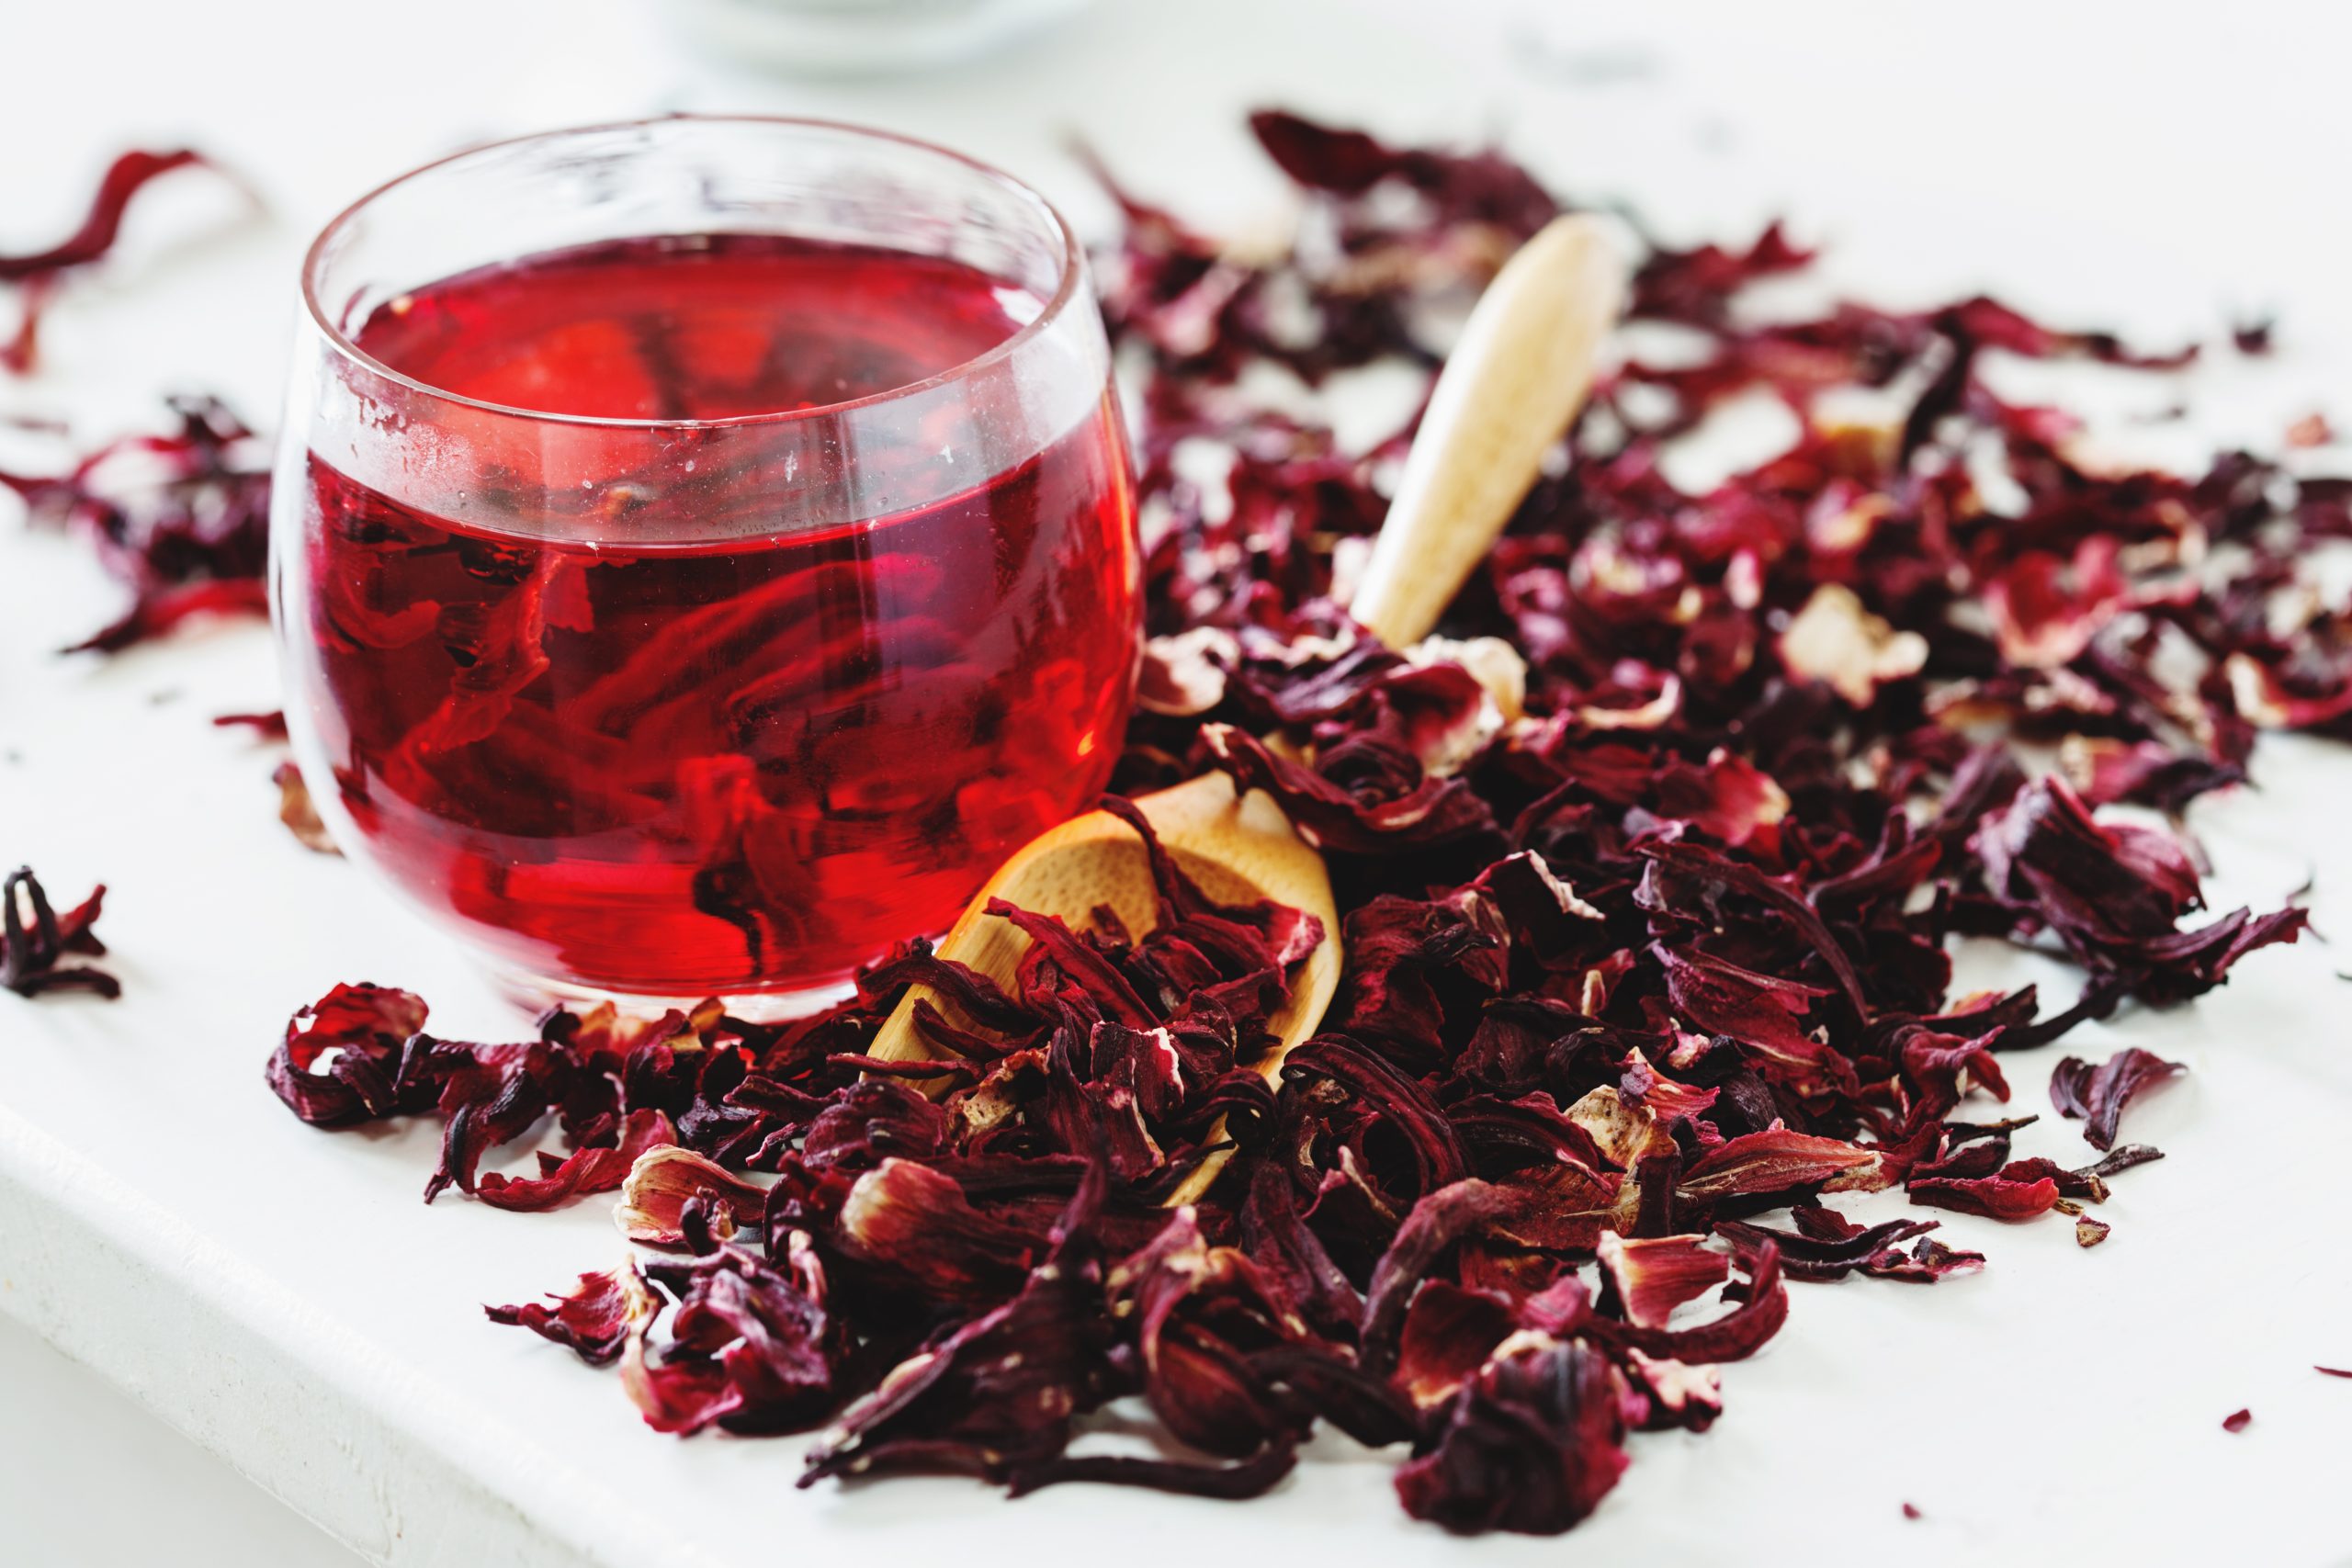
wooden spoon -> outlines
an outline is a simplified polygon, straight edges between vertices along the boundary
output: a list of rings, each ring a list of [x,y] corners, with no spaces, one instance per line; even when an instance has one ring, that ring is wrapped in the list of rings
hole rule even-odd
[[[1402,648],[1425,637],[1468,574],[1485,556],[1589,390],[1599,350],[1623,306],[1628,270],[1605,220],[1573,215],[1555,220],[1515,254],[1480,299],[1435,389],[1351,612],[1391,646]],[[1139,798],[1136,803],[1181,867],[1214,898],[1235,903],[1264,898],[1303,908],[1323,922],[1327,939],[1302,965],[1287,1005],[1269,1021],[1277,1039],[1259,1066],[1271,1083],[1289,1051],[1315,1032],[1336,988],[1342,964],[1339,923],[1327,868],[1271,797],[1259,791],[1237,800],[1231,779],[1219,772]],[[1142,840],[1124,821],[1096,810],[1047,831],[1009,858],[938,945],[938,953],[1008,985],[1029,941],[1008,922],[984,913],[991,897],[1080,927],[1097,907],[1108,907],[1131,932],[1150,930],[1157,904]],[[919,998],[963,1026],[957,1009],[927,987],[914,986],[877,1032],[869,1052],[882,1060],[922,1060],[934,1055],[912,1021]],[[1214,1151],[1168,1198],[1171,1206],[1194,1201],[1214,1183],[1230,1150]]]
[[[1434,389],[1392,502],[1349,608],[1352,615],[1393,648],[1404,649],[1428,636],[1471,571],[1484,559],[1589,393],[1605,339],[1623,311],[1630,272],[1611,220],[1581,213],[1555,219],[1515,254],[1480,297]]]

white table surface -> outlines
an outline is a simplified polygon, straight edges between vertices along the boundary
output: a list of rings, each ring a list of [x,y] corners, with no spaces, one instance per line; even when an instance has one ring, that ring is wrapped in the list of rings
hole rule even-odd
[[[276,704],[266,637],[255,627],[197,634],[103,663],[50,655],[109,614],[112,592],[74,546],[0,522],[0,862],[30,861],[62,898],[104,878],[122,1001],[0,999],[0,1307],[370,1560],[397,1564],[734,1564],[866,1555],[977,1563],[1320,1560],[1652,1562],[1889,1561],[2352,1562],[2341,1495],[2352,1387],[2311,1369],[2352,1363],[2352,1256],[2341,1152],[2352,1096],[2342,948],[2263,953],[2198,1008],[2081,1030],[2062,1047],[2007,1059],[2020,1111],[2045,1111],[2048,1064],[2133,1043],[2189,1064],[2190,1076],[2132,1108],[2126,1132],[2171,1156],[2119,1179],[2106,1246],[2079,1252],[2069,1227],[1946,1217],[1945,1240],[1993,1255],[1984,1274],[1926,1290],[1871,1281],[1797,1288],[1789,1327],[1725,1379],[1726,1414],[1712,1434],[1636,1436],[1626,1479],[1573,1540],[1453,1540],[1401,1515],[1383,1457],[1325,1439],[1273,1499],[1239,1506],[1110,1489],[1060,1487],[1016,1504],[954,1479],[793,1491],[800,1442],[656,1437],[613,1382],[526,1335],[484,1325],[477,1303],[528,1299],[620,1251],[601,1201],[542,1217],[418,1201],[434,1129],[325,1136],[298,1124],[263,1088],[261,1067],[289,1010],[343,979],[418,988],[444,1030],[474,1037],[517,1025],[453,952],[340,862],[302,852],[275,822],[266,752],[207,725],[212,713]],[[1296,0],[1113,0],[1050,40],[943,77],[811,86],[695,64],[618,0],[405,0],[401,6],[17,4],[0,25],[0,250],[43,242],[71,220],[104,159],[128,144],[198,143],[250,175],[273,209],[255,221],[193,175],[156,188],[119,265],[73,288],[51,320],[45,374],[0,386],[0,412],[66,414],[94,433],[146,419],[158,391],[207,388],[272,421],[300,244],[346,197],[467,138],[670,108],[757,109],[846,117],[945,140],[1002,163],[1099,217],[1058,139],[1080,128],[1139,188],[1227,225],[1274,220],[1280,189],[1242,138],[1242,109],[1275,101],[1408,134],[1499,135],[1568,187],[1634,199],[1673,235],[1738,234],[1776,209],[1835,246],[1838,278],[1898,301],[1992,285],[2031,310],[2170,339],[2263,307],[2284,313],[2280,356],[2199,373],[2199,423],[2132,439],[2265,441],[2328,398],[2352,414],[2352,298],[2342,287],[2352,133],[2338,79],[2352,33],[2324,6],[1747,6],[1522,7]],[[2259,785],[2199,809],[2216,907],[2275,903],[2311,875],[2319,930],[2352,927],[2345,751],[2283,741],[2257,756]],[[150,1516],[172,1531],[249,1531],[257,1556],[292,1561],[222,1480],[62,1489],[0,1462],[0,1512],[28,1563],[137,1561],[119,1530],[75,1530],[76,1510]],[[65,1455],[101,1404],[71,1378],[25,1371],[0,1384],[8,1442]],[[2073,983],[2057,964],[1971,948],[1962,984]],[[2103,376],[2086,393],[2144,411],[2173,401],[2173,384]],[[2018,1152],[2084,1158],[2076,1127],[2050,1117]],[[209,1522],[173,1511],[209,1490],[221,1497]]]

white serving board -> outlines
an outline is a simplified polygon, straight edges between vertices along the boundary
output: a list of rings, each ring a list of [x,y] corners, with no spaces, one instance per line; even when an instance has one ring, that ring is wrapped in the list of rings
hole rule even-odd
[[[1726,1414],[1711,1435],[1636,1436],[1626,1480],[1572,1540],[1451,1540],[1395,1507],[1386,1457],[1327,1438],[1272,1499],[1241,1506],[1102,1488],[1060,1487],[1016,1504],[956,1479],[793,1490],[801,1442],[656,1437],[607,1375],[479,1315],[480,1302],[524,1300],[619,1256],[601,1201],[539,1217],[415,1199],[433,1160],[433,1128],[325,1135],[299,1125],[265,1089],[260,1069],[289,1011],[341,979],[413,987],[459,1036],[520,1027],[454,951],[343,863],[302,852],[275,822],[268,753],[207,720],[276,702],[266,636],[250,627],[198,634],[101,664],[50,655],[110,614],[112,595],[74,546],[0,523],[0,861],[29,861],[65,900],[103,877],[122,1001],[0,999],[0,1306],[372,1561],[407,1567],[835,1561],[1180,1564],[1211,1561],[1798,1562],[1841,1559],[2334,1562],[2352,1553],[2339,1499],[2352,1388],[2311,1368],[2352,1362],[2352,1258],[2340,1153],[2352,1100],[2345,954],[2317,942],[2250,959],[2236,982],[2195,1009],[2081,1030],[2062,1047],[2007,1059],[2020,1111],[2045,1111],[2047,1066],[2135,1043],[2189,1064],[2190,1077],[2132,1108],[2126,1132],[2171,1156],[2119,1179],[2109,1243],[2082,1253],[2063,1221],[2015,1227],[1947,1215],[1945,1239],[1993,1255],[1984,1274],[1927,1290],[1871,1281],[1797,1289],[1789,1327],[1762,1356],[1726,1371]],[[2280,308],[2289,352],[2261,369],[2225,364],[2192,381],[2212,416],[2165,439],[2266,441],[2331,391],[2352,415],[2352,308],[2337,284],[2348,229],[2317,176],[2352,155],[2328,66],[2347,40],[2309,7],[2234,6],[2227,37],[2167,6],[2135,8],[2128,39],[2047,7],[1691,6],[1645,20],[1631,7],[1107,2],[1057,38],[939,79],[809,86],[730,74],[679,57],[620,0],[325,7],[147,5],[100,39],[86,9],[54,6],[9,20],[9,41],[55,69],[11,69],[0,146],[51,150],[0,166],[0,250],[62,228],[103,158],[130,142],[201,144],[249,173],[276,217],[242,222],[194,175],[141,216],[121,264],[58,309],[40,379],[0,385],[0,412],[66,412],[96,433],[145,418],[162,389],[209,388],[271,419],[300,243],[344,197],[474,136],[682,107],[823,113],[934,136],[1001,160],[1098,215],[1057,141],[1081,129],[1146,190],[1215,222],[1278,221],[1277,190],[1238,131],[1243,107],[1277,101],[1413,133],[1502,134],[1566,185],[1637,198],[1679,236],[1736,235],[1775,209],[1838,246],[1842,279],[1902,300],[1996,283],[2028,308],[2167,335],[2210,332],[2228,309]],[[2287,741],[2256,759],[2260,785],[2199,811],[2217,907],[2274,903],[2312,876],[2319,931],[2352,927],[2351,752]],[[1963,954],[1963,982],[2072,987],[2061,966],[1985,947]],[[2172,401],[2165,385],[2104,377],[2086,391],[2129,410]],[[2050,1117],[2018,1152],[2086,1158],[2076,1128]],[[0,1421],[65,1421],[74,1411],[15,1408],[0,1389]]]

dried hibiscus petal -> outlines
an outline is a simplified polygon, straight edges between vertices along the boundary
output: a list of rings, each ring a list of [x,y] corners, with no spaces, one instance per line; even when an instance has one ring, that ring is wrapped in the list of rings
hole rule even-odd
[[[320,853],[337,854],[341,853],[319,815],[299,767],[289,760],[279,763],[272,777],[280,793],[279,819],[304,847]]]
[[[2057,1183],[2049,1177],[2020,1178],[1998,1173],[1975,1178],[1928,1178],[1914,1179],[1905,1188],[1913,1201],[2010,1222],[2029,1218],[2048,1211],[2061,1200]]]
[[[21,318],[11,346],[0,355],[0,366],[21,374],[32,369],[39,316],[60,275],[95,262],[112,249],[127,209],[136,194],[155,178],[184,167],[207,165],[208,160],[189,150],[163,152],[130,151],[118,157],[105,173],[87,213],[73,233],[54,246],[41,252],[0,256],[0,281],[19,285]]]
[[[2112,1149],[2123,1110],[2130,1100],[2145,1089],[2186,1070],[2181,1064],[2166,1061],[2137,1047],[2129,1047],[2097,1067],[2076,1057],[2066,1057],[2053,1069],[2051,1083],[2052,1100],[2063,1115],[2086,1121],[2085,1137],[2095,1148]]]
[[[735,1175],[709,1158],[672,1143],[652,1143],[636,1152],[615,1185],[622,1191],[615,1219],[629,1240],[657,1246],[677,1246],[684,1242],[684,1215],[688,1202],[703,1199],[716,1205],[713,1214],[727,1216],[736,1226],[754,1224],[762,1217],[768,1198],[764,1190]]]
[[[209,615],[258,615],[267,614],[266,588],[255,580],[214,580],[158,586],[142,591],[131,609],[82,640],[68,646],[63,651],[111,653],[165,635],[191,618]]]
[[[255,739],[281,741],[288,739],[288,728],[283,709],[254,712],[221,714],[215,716],[212,721],[216,728],[247,729]]]
[[[1194,1211],[1181,1209],[1151,1243],[1111,1269],[1105,1281],[1114,1312],[1134,1314],[1145,1397],[1160,1420],[1176,1438],[1208,1452],[1239,1460],[1292,1443],[1305,1423],[1251,1351],[1283,1346],[1304,1337],[1304,1325],[1288,1314],[1278,1293],[1242,1254],[1230,1247],[1209,1246],[1202,1235]]]
[[[2094,807],[2120,803],[2143,805],[2177,815],[2203,794],[2245,783],[2245,768],[2233,762],[2177,752],[2160,742],[2121,740],[2075,736],[2062,744],[2061,761],[2069,780],[2086,805]]]
[[[1233,1500],[1261,1496],[1287,1476],[1297,1461],[1295,1443],[1271,1443],[1252,1456],[1228,1464],[1199,1464],[1117,1454],[1059,1455],[1020,1464],[1009,1473],[1008,1494],[1017,1497],[1058,1483],[1082,1482],[1140,1486],[1172,1494]]]
[[[830,1310],[824,1271],[802,1236],[775,1265],[733,1247],[720,1247],[687,1264],[660,1267],[649,1271],[679,1299],[670,1320],[671,1342],[658,1359],[648,1354],[646,1325],[640,1321],[628,1335],[622,1360],[622,1382],[650,1427],[685,1436],[713,1424],[739,1433],[799,1430],[820,1419],[839,1402],[845,1340]]]
[[[483,1044],[439,1041],[420,1035],[412,1042],[403,1064],[420,1059],[431,1067],[439,1089],[433,1108],[444,1118],[441,1160],[424,1189],[427,1203],[452,1186],[471,1196],[477,1190],[479,1165],[488,1153],[523,1135],[563,1099],[570,1065],[544,1043]]]
[[[1686,1170],[1677,1189],[1683,1197],[1710,1201],[1728,1197],[1780,1194],[1808,1189],[1870,1187],[1881,1162],[1877,1151],[1833,1139],[1794,1133],[1779,1127],[1731,1139],[1718,1145]]]
[[[1825,989],[1788,978],[1768,976],[1699,951],[1678,951],[1659,943],[1652,951],[1663,971],[1667,992],[1677,1011],[1702,1029],[1735,1039],[1754,1058],[1758,1073],[1806,1098],[1852,1090],[1854,1071],[1845,1059],[1800,1027],[1815,1001],[1830,994]]]
[[[2167,835],[2150,829],[2100,826],[2064,782],[2051,777],[2028,785],[2008,807],[1987,818],[1974,840],[1989,889],[2030,927],[2041,925],[2059,934],[2087,965],[2118,974],[2125,986],[2160,1003],[2182,1000],[2221,983],[2237,959],[2264,944],[2294,941],[2308,919],[2303,910],[2291,908],[2258,919],[2242,908],[2196,931],[2177,931],[2177,920],[2202,905],[2199,879],[2184,851]]]
[[[1012,1298],[944,1334],[894,1367],[875,1389],[852,1404],[809,1451],[801,1486],[829,1476],[902,1469],[952,1471],[1005,1481],[1026,1465],[1053,1460],[1066,1445],[1075,1416],[1099,1403],[1108,1385],[1099,1302],[1102,1276],[1093,1232],[1103,1199],[1104,1172],[1093,1167],[1056,1227],[1054,1247]]]
[[[259,615],[267,612],[266,587],[270,470],[266,444],[217,400],[176,398],[170,402],[178,426],[168,434],[120,437],[86,455],[64,475],[33,477],[0,472],[0,485],[18,493],[35,522],[60,526],[88,540],[107,570],[131,589],[133,602],[122,616],[68,650],[113,652],[169,630],[194,615],[218,614]]]
[[[20,867],[0,883],[0,986],[25,997],[69,989],[85,990],[108,999],[119,996],[120,985],[114,976],[90,965],[65,963],[70,954],[102,956],[107,950],[93,931],[106,890],[102,884],[84,901],[61,915],[53,908],[42,886],[28,867]]]
[[[1271,1163],[1258,1166],[1239,1217],[1242,1247],[1285,1298],[1290,1309],[1329,1340],[1351,1339],[1363,1314],[1363,1299],[1316,1235],[1302,1220],[1295,1194],[1285,1173]]]
[[[1467,1382],[1444,1411],[1429,1449],[1400,1468],[1395,1483],[1407,1512],[1461,1533],[1501,1529],[1544,1535],[1566,1530],[1589,1515],[1617,1482],[1626,1464],[1619,1375],[1604,1357],[1581,1344],[1532,1334],[1509,1343]]]
[[[16,255],[0,255],[0,281],[21,282],[30,277],[96,261],[111,248],[130,199],[151,180],[176,169],[205,163],[200,155],[187,149],[165,152],[129,152],[119,156],[108,168],[82,223],[64,240],[44,251]]]
[[[1787,1317],[1787,1291],[1782,1280],[1777,1247],[1768,1240],[1742,1258],[1749,1277],[1736,1285],[1741,1299],[1730,1313],[1686,1329],[1616,1322],[1586,1314],[1579,1319],[1580,1329],[1598,1343],[1618,1351],[1638,1350],[1646,1355],[1696,1365],[1743,1359],[1758,1351],[1776,1335]]]
[[[1315,844],[1354,853],[1377,854],[1404,844],[1443,844],[1492,828],[1490,809],[1460,779],[1435,777],[1405,747],[1376,734],[1357,735],[1319,751],[1312,768],[1272,754],[1256,739],[1230,727],[1210,726],[1202,732],[1214,761],[1232,775],[1238,789],[1262,788],[1280,801],[1295,826]]]
[[[1669,1359],[1651,1357],[1635,1348],[1623,1351],[1622,1370],[1628,1384],[1628,1423],[1641,1430],[1680,1428],[1695,1432],[1705,1431],[1723,1412],[1721,1369],[1708,1366],[1693,1366]]]
[[[654,1305],[633,1265],[626,1263],[616,1269],[582,1274],[572,1290],[560,1295],[549,1293],[554,1308],[537,1303],[483,1308],[492,1323],[526,1327],[548,1339],[572,1348],[586,1363],[602,1367],[617,1360],[631,1333],[651,1314]]]
[[[659,1111],[648,1110],[630,1112],[615,1146],[582,1148],[565,1157],[538,1154],[542,1172],[537,1178],[510,1179],[493,1172],[480,1178],[473,1195],[496,1208],[535,1213],[554,1207],[576,1196],[618,1190],[641,1156],[654,1147],[674,1145],[675,1134],[667,1116]]]
[[[269,1086],[298,1117],[315,1127],[340,1127],[429,1108],[438,1094],[432,1079],[407,1072],[406,1047],[421,1030],[429,1011],[424,1001],[412,992],[365,985],[338,985],[319,1001],[295,1014],[267,1067]]]
[[[1648,1327],[1663,1326],[1675,1308],[1717,1287],[1728,1278],[1731,1263],[1729,1255],[1706,1249],[1702,1235],[1677,1235],[1627,1240],[1611,1233],[1600,1237],[1598,1254],[1607,1289],[1602,1303],[1618,1303],[1622,1316],[1629,1323]]]
[[[1367,1296],[1361,1337],[1361,1360],[1371,1371],[1384,1371],[1393,1366],[1408,1308],[1419,1286],[1447,1249],[1479,1231],[1500,1223],[1518,1212],[1521,1201],[1507,1189],[1475,1179],[1456,1181],[1419,1200],[1375,1269]]]
[[[1393,1382],[1419,1410],[1451,1401],[1460,1388],[1482,1368],[1490,1355],[1517,1328],[1517,1315],[1509,1298],[1497,1292],[1467,1289],[1439,1278],[1426,1281],[1412,1296],[1400,1331]]]
[[[1938,1222],[1894,1220],[1867,1227],[1852,1224],[1827,1210],[1801,1204],[1792,1212],[1800,1230],[1792,1232],[1743,1221],[1718,1221],[1715,1231],[1748,1251],[1767,1241],[1773,1242],[1790,1278],[1812,1280],[1838,1280],[1858,1270],[1868,1276],[1932,1282],[1949,1273],[1982,1264],[1981,1255],[1950,1250],[1920,1239],[1906,1255],[1899,1245],[1938,1229]]]
[[[1199,626],[1182,634],[1151,639],[1146,649],[1136,702],[1147,712],[1177,716],[1193,716],[1213,710],[1225,697],[1228,673],[1242,655],[1233,633],[1216,626]]]
[[[893,1157],[857,1178],[842,1204],[831,1240],[844,1257],[883,1291],[912,1292],[924,1300],[951,1305],[1008,1296],[1020,1288],[1032,1263],[1043,1253],[1044,1236],[975,1210],[956,1180],[941,1170]]]
[[[1985,1263],[1984,1254],[1951,1247],[1930,1236],[1916,1241],[1907,1253],[1899,1247],[1887,1247],[1862,1265],[1862,1271],[1871,1277],[1919,1283],[1935,1283],[1951,1275],[1974,1272]]]

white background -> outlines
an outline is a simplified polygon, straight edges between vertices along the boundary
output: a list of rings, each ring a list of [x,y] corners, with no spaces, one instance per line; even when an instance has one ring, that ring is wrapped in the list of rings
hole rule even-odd
[[[513,1027],[454,953],[339,863],[307,856],[274,823],[266,754],[206,726],[212,712],[275,704],[266,637],[248,628],[190,637],[101,665],[50,656],[110,612],[110,592],[74,547],[0,525],[0,862],[31,861],[62,896],[105,878],[123,1003],[0,1001],[0,1303],[380,1561],[741,1562],[852,1551],[1030,1563],[1340,1552],[1402,1561],[1961,1559],[2352,1562],[2339,1493],[2352,1430],[2352,1386],[2310,1369],[2352,1363],[2352,1266],[2340,1151],[2352,1099],[2340,948],[2265,953],[2194,1010],[2127,1017],[2009,1065],[2020,1110],[2044,1110],[2048,1063],[2138,1043],[2192,1067],[2126,1122],[2172,1157],[2120,1178],[2107,1246],[2079,1253],[2063,1222],[2013,1228],[1954,1215],[1945,1238],[1993,1254],[1984,1275],[1926,1291],[1874,1282],[1802,1288],[1780,1341],[1726,1375],[1726,1416],[1713,1434],[1636,1438],[1626,1481],[1572,1541],[1453,1541],[1404,1519],[1387,1493],[1389,1461],[1327,1442],[1274,1500],[1239,1507],[1072,1487],[1010,1506],[956,1481],[793,1493],[797,1445],[652,1437],[610,1380],[474,1313],[610,1262],[617,1243],[597,1204],[543,1218],[413,1201],[431,1161],[429,1131],[324,1138],[297,1125],[262,1089],[259,1068],[288,1011],[337,980],[370,978],[422,989],[450,1033]],[[1103,212],[1060,147],[1080,130],[1142,191],[1229,228],[1280,222],[1280,189],[1240,132],[1243,109],[1272,101],[1410,136],[1499,137],[1569,191],[1632,200],[1672,237],[1739,236],[1775,211],[1830,247],[1839,281],[1898,303],[1986,286],[2059,320],[2210,338],[2230,314],[2280,310],[2282,355],[2175,381],[2100,376],[2081,392],[2127,413],[2194,400],[2191,427],[2113,426],[2117,446],[2274,440],[2288,420],[2329,402],[2352,423],[2347,27],[2329,6],[1343,4],[1340,0],[1120,0],[995,62],[926,77],[812,86],[699,64],[617,0],[62,5],[6,0],[0,23],[0,252],[45,245],[76,217],[99,167],[122,146],[196,143],[247,175],[269,204],[258,218],[198,175],[174,176],[142,203],[119,264],[74,286],[51,319],[45,374],[0,387],[0,412],[67,415],[93,434],[147,419],[160,390],[218,389],[260,422],[274,418],[300,245],[347,197],[403,168],[479,137],[673,108],[779,110],[850,118],[954,142],[1033,178],[1088,222]],[[12,1563],[348,1560],[112,1392],[0,1317],[0,1506]],[[2285,742],[2256,759],[2261,787],[2200,810],[2216,906],[2275,902],[2312,875],[2321,931],[2352,925],[2344,754]],[[1962,982],[2072,984],[2057,965],[1972,950]],[[2077,1163],[2086,1148],[2053,1117],[2019,1147]],[[35,1223],[30,1189],[74,1216]]]

